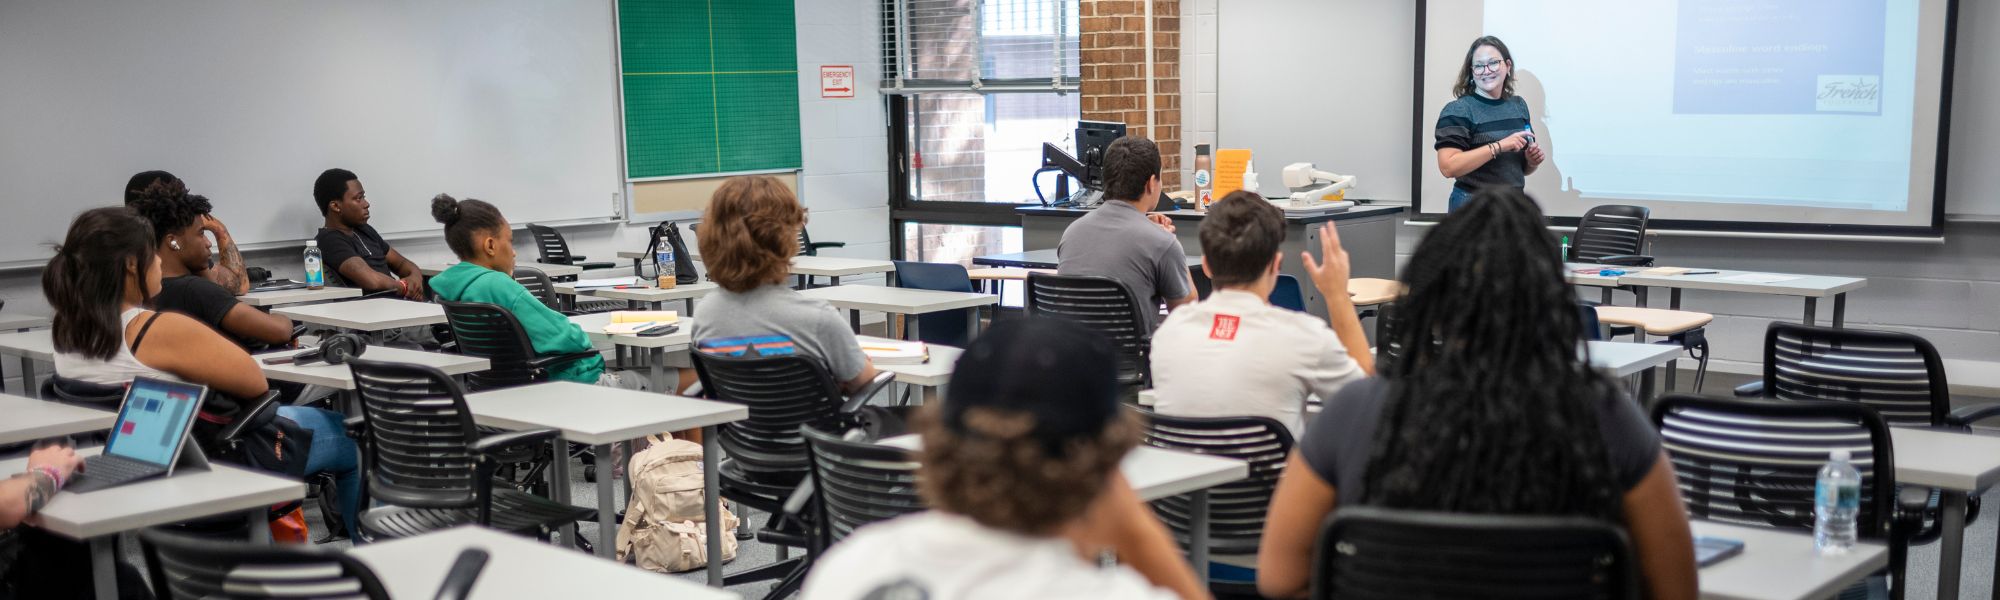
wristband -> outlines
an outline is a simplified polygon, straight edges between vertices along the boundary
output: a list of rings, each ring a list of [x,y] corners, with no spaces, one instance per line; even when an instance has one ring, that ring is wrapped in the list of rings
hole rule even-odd
[[[61,475],[59,470],[53,467],[47,466],[41,466],[34,469],[49,477],[55,483],[55,488],[59,490],[64,487],[65,481]]]

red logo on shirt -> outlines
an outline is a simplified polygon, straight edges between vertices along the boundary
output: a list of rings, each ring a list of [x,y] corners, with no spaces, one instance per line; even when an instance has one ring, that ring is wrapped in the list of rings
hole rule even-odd
[[[1229,341],[1234,339],[1238,330],[1240,318],[1236,316],[1217,314],[1214,319],[1210,334],[1210,339]]]

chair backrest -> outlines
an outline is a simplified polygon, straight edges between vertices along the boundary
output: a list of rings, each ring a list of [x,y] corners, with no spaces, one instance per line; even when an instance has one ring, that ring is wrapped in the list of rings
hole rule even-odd
[[[45,400],[82,407],[115,412],[119,410],[125,394],[125,387],[120,385],[97,384],[50,374],[41,384],[41,397]]]
[[[879,444],[844,440],[835,435],[809,427],[801,431],[807,441],[819,514],[817,522],[822,524],[822,543],[829,545],[839,542],[859,527],[926,509],[917,487],[917,458],[909,451]]]
[[[1648,208],[1628,205],[1605,205],[1592,208],[1584,214],[1572,236],[1568,260],[1575,262],[1595,262],[1604,256],[1644,254],[1645,234],[1650,212]]]
[[[1143,442],[1152,447],[1239,460],[1248,463],[1249,476],[1245,479],[1209,488],[1208,512],[1211,550],[1218,554],[1245,555],[1257,552],[1269,504],[1294,442],[1286,427],[1273,419],[1262,417],[1193,418],[1169,416],[1147,411]],[[1188,496],[1181,495],[1152,502],[1155,511],[1184,546],[1188,544],[1191,519]]]
[[[479,438],[462,389],[454,380],[436,369],[419,365],[376,361],[356,358],[348,361],[362,410],[366,431],[361,445],[368,494],[374,499],[391,505],[422,508],[466,508],[478,505],[486,490],[472,446]]]
[[[560,304],[553,286],[552,279],[543,271],[537,268],[516,266],[512,273],[513,278],[546,306],[553,310],[560,310]]]
[[[541,380],[545,375],[528,363],[537,356],[524,329],[510,311],[490,303],[437,301],[442,306],[460,354],[488,359],[491,365],[487,370],[466,375],[468,385],[472,390],[479,391],[524,385]]]
[[[1280,274],[1273,290],[1267,299],[1272,305],[1296,311],[1304,312],[1306,310],[1304,296],[1299,280],[1294,276],[1287,274]]]
[[[568,265],[573,262],[568,246],[564,237],[555,229],[544,225],[530,224],[526,226],[533,237],[539,256],[538,263]]]
[[[1393,362],[1400,357],[1401,351],[1396,335],[1400,320],[1396,303],[1391,303],[1377,307],[1377,329],[1375,339],[1375,368],[1377,373],[1387,372]]]
[[[797,239],[799,246],[798,254],[802,256],[816,256],[817,252],[816,248],[812,246],[810,236],[806,227],[802,226],[798,230]]]
[[[1832,400],[1856,402],[1875,409],[1890,426],[1942,426],[1951,409],[1949,387],[1942,361],[1935,347],[1925,339],[1908,333],[1815,327],[1774,321],[1766,331],[1764,354],[1765,396],[1782,400]]]
[[[1043,273],[1030,273],[1027,278],[1025,309],[1028,316],[1044,316],[1070,319],[1104,335],[1113,342],[1119,353],[1119,381],[1128,385],[1142,384],[1148,380],[1151,331],[1144,311],[1153,309],[1142,304],[1124,284],[1108,277],[1054,275]]]
[[[367,565],[342,552],[301,545],[263,545],[189,537],[150,529],[138,532],[156,598],[163,600],[355,599],[390,600],[386,588]]]
[[[1600,341],[1603,337],[1602,323],[1599,319],[1595,305],[1579,301],[1578,306],[1580,320],[1583,326],[1583,331],[1586,339],[1592,341]]]
[[[1652,415],[1679,481],[1679,490],[1690,514],[1703,519],[1807,531],[1814,527],[1814,495],[1818,472],[1833,450],[1846,449],[1862,477],[1857,532],[1863,538],[1885,537],[1895,511],[1894,464],[1890,433],[1881,418],[1865,406],[1851,402],[1724,399],[1670,394],[1657,401]]]
[[[719,442],[733,460],[747,472],[804,474],[809,468],[805,441],[799,432],[802,426],[841,431],[840,407],[844,399],[833,376],[817,360],[801,355],[765,356],[729,356],[696,351],[692,358],[705,394],[710,399],[741,404],[748,407],[749,418],[718,427]]]
[[[1316,599],[1495,598],[1526,599],[1623,599],[1640,597],[1640,582],[1630,541],[1617,526],[1586,517],[1451,514],[1358,506],[1339,508],[1321,529],[1314,555],[1311,597]]]
[[[959,292],[974,292],[967,270],[964,266],[954,263],[933,263],[910,261],[895,261],[896,269],[895,278],[897,286],[903,288]],[[928,343],[962,347],[969,343],[968,334],[967,312],[962,310],[934,312],[917,316],[919,324],[919,339]]]

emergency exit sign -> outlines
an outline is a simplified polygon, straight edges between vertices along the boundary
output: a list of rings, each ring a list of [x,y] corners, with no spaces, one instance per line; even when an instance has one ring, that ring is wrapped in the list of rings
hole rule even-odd
[[[823,65],[820,70],[822,85],[822,98],[855,98],[855,76],[854,67],[850,65]]]

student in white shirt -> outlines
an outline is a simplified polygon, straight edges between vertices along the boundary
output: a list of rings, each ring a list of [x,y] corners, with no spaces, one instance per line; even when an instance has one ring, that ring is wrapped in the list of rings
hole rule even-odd
[[[1119,472],[1120,459],[1139,441],[1137,416],[1119,407],[1114,352],[1107,341],[1073,322],[1027,318],[999,323],[972,343],[957,364],[944,402],[928,405],[916,423],[922,436],[920,493],[933,510],[863,527],[831,549],[812,569],[801,596],[818,600],[921,598],[928,600],[985,599],[1203,599],[1208,597],[1167,530]],[[1096,557],[1114,551],[1123,565],[1101,568]]]
[[[1271,305],[1267,300],[1278,280],[1285,223],[1281,210],[1252,192],[1237,191],[1214,203],[1200,226],[1204,270],[1216,288],[1209,298],[1172,312],[1152,337],[1152,366],[1156,398],[1154,410],[1165,415],[1193,417],[1255,416],[1272,418],[1285,425],[1296,438],[1302,433],[1302,415],[1308,394],[1324,400],[1345,385],[1373,373],[1372,357],[1348,290],[1349,262],[1331,222],[1321,227],[1322,262],[1303,252],[1299,258],[1326,301],[1329,321]]]

